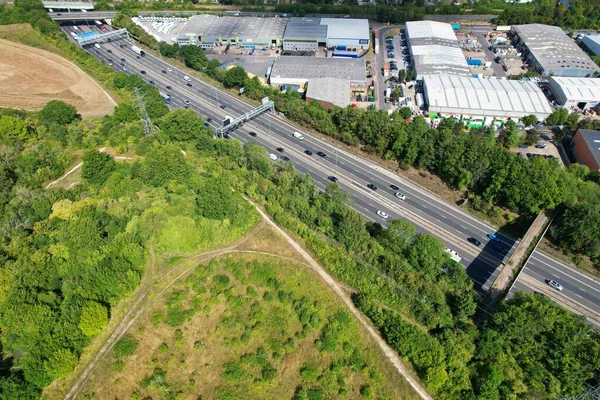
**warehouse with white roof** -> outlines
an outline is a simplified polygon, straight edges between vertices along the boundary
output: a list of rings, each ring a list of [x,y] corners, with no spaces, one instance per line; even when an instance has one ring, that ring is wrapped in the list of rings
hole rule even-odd
[[[439,113],[445,116],[479,117],[483,119],[503,119],[510,118],[517,119],[532,114],[541,119],[545,119],[553,111],[542,91],[535,83],[528,81],[522,81],[499,79],[488,79],[443,75],[428,75],[423,77],[423,84],[425,100],[430,113]]]
[[[563,107],[572,108],[576,108],[580,110],[585,110],[596,107],[600,102],[600,79],[596,78],[578,78],[556,77],[549,78],[549,87],[554,95],[556,103]]]
[[[442,73],[463,76],[470,76],[472,75],[451,25],[444,23],[433,21],[411,21],[406,23],[405,31],[410,54],[413,60],[414,71],[417,79],[421,79],[424,75],[433,75]]]

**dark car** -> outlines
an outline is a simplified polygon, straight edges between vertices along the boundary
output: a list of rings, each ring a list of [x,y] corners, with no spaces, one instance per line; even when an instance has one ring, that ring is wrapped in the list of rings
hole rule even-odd
[[[169,85],[165,87],[168,88],[166,89],[172,90],[172,87]]]
[[[312,156],[313,154],[314,153],[310,150],[307,149],[304,151],[307,155]]]
[[[223,137],[225,139],[231,139],[231,138],[228,134],[224,134]]]
[[[286,162],[290,161],[288,160],[290,159],[286,156],[281,156],[280,159]]]
[[[326,157],[326,154],[324,152],[320,151],[316,153],[318,154],[316,155],[319,155],[321,157]]]
[[[212,118],[207,118],[206,121],[210,123],[211,122],[213,121]]]
[[[334,183],[338,181],[338,178],[334,176],[328,176],[328,178],[327,179]]]
[[[186,85],[189,87],[192,87],[192,84],[188,82]]]
[[[109,58],[108,61],[108,62],[112,62],[113,60]]]
[[[153,85],[156,83],[152,80],[150,80],[149,83]]]
[[[136,60],[137,58],[138,60],[142,58],[140,56],[136,56]]]
[[[375,191],[377,190],[377,187],[373,184],[371,183],[367,185],[367,187]]]
[[[220,105],[221,110],[222,109],[226,109],[226,105]]]
[[[122,66],[126,65],[122,62],[119,64]]]
[[[284,152],[284,149],[282,147],[278,147],[277,150],[277,151],[282,152]]]
[[[392,185],[391,183],[389,187],[394,190],[396,191],[399,190],[399,187],[393,184]]]
[[[121,58],[121,61],[124,62],[127,60],[125,58]]]
[[[481,243],[478,239],[471,237],[467,239],[468,241],[469,242],[475,245],[476,246],[480,246],[481,244]]]
[[[499,252],[500,254],[505,255],[509,252],[505,249],[505,248],[498,244],[494,244],[493,246],[495,250]]]
[[[124,48],[124,45],[122,44],[121,43],[120,48]]]
[[[112,53],[112,50],[108,49],[107,51],[108,53]]]
[[[250,136],[254,137],[258,136],[257,135],[255,132],[251,131],[249,133]]]
[[[146,74],[146,71],[144,70],[139,71],[142,73],[140,74]]]
[[[165,74],[168,72],[166,70],[162,70],[162,73]]]
[[[519,145],[519,148],[526,148],[529,146],[526,144],[523,144]]]

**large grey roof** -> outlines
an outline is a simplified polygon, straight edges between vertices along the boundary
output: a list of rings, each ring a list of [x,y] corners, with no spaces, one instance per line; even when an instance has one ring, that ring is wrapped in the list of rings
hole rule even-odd
[[[294,17],[289,19],[285,30],[284,39],[304,38],[309,39],[327,39],[327,25],[321,25],[321,18],[316,17],[314,18],[300,18]]]
[[[286,27],[287,19],[283,18],[234,17],[218,17],[211,15],[199,15],[190,18],[181,31],[180,34],[188,35],[193,34],[200,36],[204,36],[230,38],[236,37],[245,38],[283,38],[284,32]]]
[[[540,88],[532,82],[489,78],[491,79],[474,78],[446,75],[423,76],[424,88],[430,111],[443,113],[490,117],[507,117],[520,118],[526,115],[533,114],[539,117],[546,117],[551,113],[552,109]]]
[[[412,58],[415,71],[418,77],[442,73],[463,76],[471,76],[471,72],[467,64],[455,34],[450,24],[433,21],[412,21],[406,23],[406,35]]]
[[[600,71],[600,69],[587,55],[560,27],[541,24],[527,24],[523,25],[514,25],[513,28],[515,32],[527,47],[530,52],[545,71],[560,71],[566,69],[576,69],[583,70],[591,74],[595,71]]]
[[[307,98],[329,102],[339,107],[344,108],[350,104],[350,83],[347,79],[329,78],[315,78],[309,79],[306,94]]]
[[[554,87],[561,91],[567,100],[588,101],[600,101],[600,78],[582,78],[560,77],[550,77],[550,83],[555,82]]]
[[[596,162],[596,163],[600,165],[600,131],[594,130],[579,129],[580,134],[581,133],[582,137],[586,143]]]
[[[271,78],[303,78],[307,80],[317,78],[335,78],[346,79],[352,81],[366,81],[366,65],[364,59],[335,58],[315,57],[302,57],[284,56],[277,59],[272,67]]]
[[[327,25],[327,39],[370,39],[369,28],[369,23],[367,19],[332,18],[321,18],[321,25]]]

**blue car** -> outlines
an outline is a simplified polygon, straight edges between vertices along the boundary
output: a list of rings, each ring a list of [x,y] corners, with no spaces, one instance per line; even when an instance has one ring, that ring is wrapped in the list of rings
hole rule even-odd
[[[487,237],[491,240],[499,242],[500,240],[501,239],[494,234],[492,233],[488,234]]]
[[[498,244],[494,244],[493,246],[495,250],[497,250],[500,254],[505,255],[509,252],[503,247]]]

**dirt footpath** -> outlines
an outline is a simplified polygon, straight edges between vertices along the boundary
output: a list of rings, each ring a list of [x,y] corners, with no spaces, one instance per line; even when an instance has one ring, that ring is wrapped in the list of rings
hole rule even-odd
[[[102,88],[85,73],[71,62],[55,54],[35,48],[0,39],[0,107],[30,110],[40,110],[49,100],[61,100],[74,106],[83,117],[100,117],[111,113],[116,103]]]

